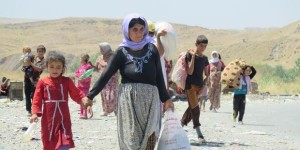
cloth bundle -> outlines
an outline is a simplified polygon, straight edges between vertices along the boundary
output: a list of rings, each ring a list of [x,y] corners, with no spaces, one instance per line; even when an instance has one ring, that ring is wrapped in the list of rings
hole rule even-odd
[[[236,59],[228,64],[224,69],[221,75],[221,83],[226,85],[231,86],[235,88],[239,88],[240,86],[240,79],[242,75],[243,71],[244,66],[245,68],[246,62],[244,60],[240,59]]]

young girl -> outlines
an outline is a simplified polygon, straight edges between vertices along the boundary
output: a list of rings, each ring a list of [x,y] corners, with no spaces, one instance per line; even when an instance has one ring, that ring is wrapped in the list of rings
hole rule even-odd
[[[246,94],[248,94],[252,87],[251,86],[251,79],[255,76],[256,72],[255,68],[252,66],[245,66],[243,69],[243,75],[241,79],[240,80],[240,85],[239,89],[235,89],[234,91],[233,104],[233,121],[236,122],[237,115],[239,114],[239,116],[238,120],[239,124],[243,124],[243,118],[245,110],[246,100]]]
[[[82,54],[80,58],[80,61],[81,65],[80,65],[75,73],[75,77],[79,78],[80,76],[88,70],[92,68],[93,68],[89,62],[89,55],[87,54]],[[89,91],[90,86],[91,82],[91,76],[88,77],[84,79],[78,79],[78,83],[77,88],[79,89],[86,95]],[[84,106],[80,106],[80,119],[87,119],[87,112],[85,108],[82,107]]]
[[[68,103],[68,93],[72,99],[78,103],[82,103],[81,99],[85,96],[74,84],[71,78],[62,76],[66,68],[66,64],[64,56],[53,51],[46,59],[46,66],[49,76],[43,78],[39,80],[37,84],[33,101],[32,106],[32,115],[30,119],[30,123],[38,121],[38,117],[42,117],[41,122],[41,136],[44,150],[66,150],[75,147],[72,137],[71,120]]]

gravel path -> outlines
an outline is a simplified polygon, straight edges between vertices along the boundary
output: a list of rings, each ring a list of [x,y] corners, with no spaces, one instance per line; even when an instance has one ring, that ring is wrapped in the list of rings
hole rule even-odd
[[[248,96],[244,121],[244,125],[233,123],[231,114],[232,110],[232,95],[223,95],[220,109],[215,113],[208,110],[200,114],[201,129],[208,143],[198,144],[195,130],[192,127],[192,123],[188,124],[184,129],[188,136],[193,150],[203,149],[214,150],[218,149],[222,150],[243,149],[256,149],[254,150],[267,149],[300,149],[300,115],[299,111],[300,105],[300,97],[276,97]],[[72,127],[76,150],[119,150],[118,146],[116,122],[116,117],[112,114],[105,117],[100,115],[102,112],[100,99],[94,105],[94,118],[87,120],[79,120],[79,106],[73,102],[69,102],[71,113],[73,126]],[[34,138],[31,142],[26,142],[21,139],[24,132],[24,128],[29,126],[28,119],[26,114],[24,101],[14,101],[10,102],[5,99],[0,99],[0,150],[17,150],[42,149],[42,145],[39,131],[40,127],[39,123],[35,131]],[[175,104],[179,119],[187,107],[186,101],[177,101]],[[206,102],[207,108],[209,108],[209,102]]]

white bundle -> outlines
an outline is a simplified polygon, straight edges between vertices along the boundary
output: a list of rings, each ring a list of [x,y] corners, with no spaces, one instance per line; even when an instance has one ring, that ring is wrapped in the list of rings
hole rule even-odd
[[[166,22],[159,22],[155,23],[155,32],[157,33],[161,31],[162,30],[166,30],[167,32],[168,33],[164,36],[161,36],[160,38],[165,51],[165,58],[168,60],[174,59],[176,56],[176,34],[174,29],[171,24],[170,24]]]

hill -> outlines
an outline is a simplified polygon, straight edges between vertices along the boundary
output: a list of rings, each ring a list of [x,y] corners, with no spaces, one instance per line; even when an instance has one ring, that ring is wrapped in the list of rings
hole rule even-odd
[[[65,18],[65,19],[30,22],[24,23],[4,24],[0,25],[0,37],[1,43],[0,45],[1,57],[5,57],[14,54],[20,54],[22,47],[27,45],[35,49],[37,45],[42,44],[46,45],[47,49],[52,49],[61,50],[67,53],[71,53],[78,56],[83,51],[90,53],[98,53],[98,43],[104,41],[110,42],[115,49],[122,39],[121,28],[121,20],[94,18]],[[225,62],[241,57],[250,63],[264,63],[272,65],[280,64],[286,67],[294,66],[292,65],[299,56],[300,48],[300,20],[281,28],[266,30],[253,29],[237,30],[218,30],[208,29],[196,26],[190,26],[179,24],[173,24],[177,34],[177,52],[183,50],[190,48],[194,48],[194,43],[197,35],[204,34],[208,37],[209,43],[206,54],[209,55],[211,51],[215,49],[220,51]]]
[[[31,22],[35,22],[40,20],[28,19],[22,19],[10,18],[0,17],[0,24],[13,24],[20,23]]]
[[[114,50],[122,40],[121,26],[122,20],[99,18],[67,18],[55,20],[48,20],[20,23],[17,21],[9,23],[1,24],[3,18],[0,18],[0,50],[1,54],[0,59],[0,67],[3,74],[13,72],[18,72],[20,65],[16,59],[20,57],[22,51],[22,47],[29,46],[35,51],[36,47],[41,44],[45,45],[48,50],[59,50],[71,55],[77,57],[84,52],[94,55],[99,53],[98,47],[98,43],[106,41],[112,44]],[[258,65],[265,64],[272,66],[281,65],[285,68],[291,68],[295,66],[295,61],[300,57],[300,20],[280,28],[274,28],[266,29],[250,28],[242,30],[225,30],[209,29],[197,26],[191,26],[180,24],[173,24],[177,34],[177,49],[174,53],[178,53],[183,50],[195,48],[194,44],[197,36],[203,34],[207,36],[209,40],[209,44],[205,53],[210,57],[211,50],[218,50],[221,54],[225,64],[237,58],[241,58],[252,64]]]

